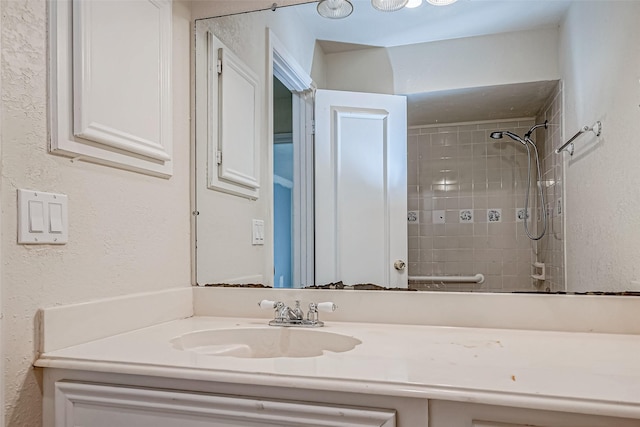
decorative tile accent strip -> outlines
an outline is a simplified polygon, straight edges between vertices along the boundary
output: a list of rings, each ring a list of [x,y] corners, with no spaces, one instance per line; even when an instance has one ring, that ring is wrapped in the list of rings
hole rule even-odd
[[[473,217],[473,210],[471,209],[463,209],[459,211],[459,215],[460,223],[472,223],[474,222]]]
[[[524,208],[517,208],[516,211],[516,216],[515,221],[518,222],[522,222],[526,219],[527,221],[530,217],[530,209],[525,210]]]
[[[487,214],[487,222],[492,223],[502,222],[502,209],[488,209]]]

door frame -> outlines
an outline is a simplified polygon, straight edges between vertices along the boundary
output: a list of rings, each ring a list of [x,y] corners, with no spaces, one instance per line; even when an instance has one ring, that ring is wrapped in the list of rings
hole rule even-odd
[[[277,78],[292,92],[292,127],[294,154],[294,183],[300,183],[293,188],[292,254],[293,262],[293,283],[306,286],[315,284],[314,264],[315,265],[314,245],[313,146],[313,97],[315,85],[312,79],[287,50],[284,45],[271,30],[267,29],[269,64],[267,78],[268,133],[269,137],[267,190],[272,195],[268,199],[273,201],[273,144],[274,140],[273,117],[273,77]],[[265,277],[270,277],[273,281],[274,261],[273,243],[266,249],[267,263],[267,271]],[[268,210],[270,223],[268,241],[274,242],[273,222],[274,214],[273,203],[269,203]]]

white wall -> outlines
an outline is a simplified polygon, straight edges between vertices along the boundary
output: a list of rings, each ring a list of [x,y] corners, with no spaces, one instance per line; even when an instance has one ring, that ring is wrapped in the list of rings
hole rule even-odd
[[[2,3],[2,35],[1,52],[2,104],[0,130],[2,134],[2,277],[3,344],[6,422],[7,426],[34,427],[41,425],[41,373],[30,366],[37,356],[37,310],[42,307],[85,301],[97,298],[190,285],[189,140],[190,5],[174,1],[173,84],[174,176],[167,180],[88,163],[76,162],[47,153],[47,124],[46,1],[8,1]],[[16,244],[16,192],[18,188],[65,193],[69,196],[70,242],[63,246],[25,246]]]
[[[568,290],[607,289],[629,289],[631,280],[640,280],[640,145],[640,47],[640,2],[633,1],[599,2],[586,1],[573,3],[561,31],[561,63],[565,92],[565,138],[571,137],[577,130],[598,120],[602,120],[603,132],[599,140],[591,134],[584,135],[575,143],[575,153],[565,166]]]
[[[548,28],[542,30],[526,31],[417,44],[387,48],[371,48],[325,55],[327,80],[326,87],[330,89],[395,94],[413,94],[426,92],[559,79],[558,50],[558,28]]]
[[[205,32],[209,29],[259,76],[263,91],[263,109],[261,139],[261,184],[259,200],[254,201],[212,190],[206,189],[206,162],[204,146],[199,133],[196,142],[198,146],[197,173],[198,242],[197,256],[198,284],[220,283],[232,281],[255,281],[266,284],[273,284],[272,193],[272,170],[270,125],[268,88],[272,84],[269,75],[270,66],[267,57],[267,27],[272,31],[306,72],[310,73],[314,55],[315,39],[309,35],[296,17],[295,11],[286,8],[270,11],[219,18],[200,22],[196,36],[196,44],[206,41]],[[251,219],[263,219],[265,223],[265,246],[251,245]],[[203,97],[196,93],[196,108],[203,108]],[[206,58],[199,50],[195,57],[197,62]]]
[[[388,49],[394,75],[394,89],[396,94],[407,94],[454,89],[489,86],[558,79],[559,74],[557,50],[558,36],[558,28],[507,33],[395,47]]]
[[[326,89],[389,94],[394,94],[394,72],[387,48],[369,48],[353,51],[325,54],[326,66]]]

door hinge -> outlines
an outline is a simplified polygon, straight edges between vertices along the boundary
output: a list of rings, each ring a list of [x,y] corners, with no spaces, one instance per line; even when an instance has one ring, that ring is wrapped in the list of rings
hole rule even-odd
[[[313,119],[311,120],[310,121],[310,131],[311,135],[315,135],[315,120]]]
[[[219,165],[223,164],[222,163],[222,151],[219,151],[219,149],[216,153],[216,163]]]
[[[217,62],[217,73],[220,74],[222,73],[222,59],[218,59]]]

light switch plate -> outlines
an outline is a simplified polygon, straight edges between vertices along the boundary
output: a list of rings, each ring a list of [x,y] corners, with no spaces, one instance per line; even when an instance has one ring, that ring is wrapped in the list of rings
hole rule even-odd
[[[264,221],[262,220],[252,219],[252,245],[264,245]]]
[[[18,190],[18,244],[64,244],[68,242],[68,198],[66,195],[19,189]]]

